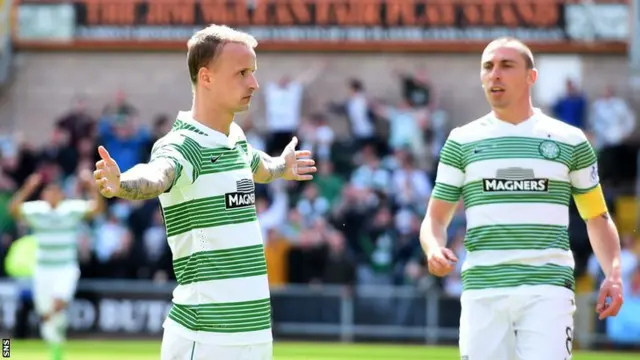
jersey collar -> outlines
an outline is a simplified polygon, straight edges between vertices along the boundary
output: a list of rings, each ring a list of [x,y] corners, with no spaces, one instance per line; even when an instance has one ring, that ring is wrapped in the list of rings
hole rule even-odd
[[[181,121],[194,127],[205,134],[208,140],[212,141],[218,144],[221,144],[230,148],[234,147],[238,137],[234,130],[234,126],[231,126],[230,132],[229,136],[228,136],[205,125],[194,119],[193,119],[191,111],[180,111],[178,114],[177,119]]]
[[[518,124],[514,124],[501,120],[496,117],[494,112],[492,112],[487,115],[487,119],[490,124],[503,128],[508,129],[527,129],[534,125],[543,113],[539,108],[533,108],[533,115],[529,118],[522,122]]]

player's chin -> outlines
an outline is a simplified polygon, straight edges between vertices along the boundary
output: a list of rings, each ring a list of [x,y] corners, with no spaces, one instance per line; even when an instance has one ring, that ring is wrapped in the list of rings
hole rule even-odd
[[[249,110],[250,106],[250,102],[248,102],[246,103],[240,104],[236,107],[235,112],[236,113],[241,113]]]
[[[491,107],[499,109],[505,108],[507,107],[509,103],[506,99],[498,98],[489,94],[488,93],[487,98],[487,99]]]

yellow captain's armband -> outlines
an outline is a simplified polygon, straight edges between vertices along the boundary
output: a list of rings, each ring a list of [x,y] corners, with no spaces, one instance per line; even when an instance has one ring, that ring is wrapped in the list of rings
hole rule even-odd
[[[600,215],[608,211],[601,187],[602,186],[598,185],[597,186],[585,193],[579,194],[574,194],[574,199],[578,210],[582,218],[586,220]]]

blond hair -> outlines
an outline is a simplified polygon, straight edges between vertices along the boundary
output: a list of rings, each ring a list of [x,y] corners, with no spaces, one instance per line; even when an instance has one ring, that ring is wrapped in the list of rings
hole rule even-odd
[[[187,63],[191,82],[194,87],[197,82],[198,72],[202,67],[206,67],[216,59],[224,45],[228,43],[237,43],[244,44],[251,48],[255,48],[258,44],[257,40],[252,36],[244,32],[236,30],[224,25],[211,25],[193,34],[187,43]]]

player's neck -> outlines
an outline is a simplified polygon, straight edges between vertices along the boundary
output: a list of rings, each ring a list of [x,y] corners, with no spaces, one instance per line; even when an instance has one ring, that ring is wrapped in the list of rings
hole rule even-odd
[[[227,136],[229,136],[231,124],[234,118],[234,114],[225,112],[215,108],[198,102],[198,98],[194,99],[191,112],[193,119],[210,128]]]
[[[519,124],[526,121],[533,116],[535,112],[533,107],[530,101],[526,104],[520,105],[507,109],[493,109],[494,116],[498,119],[505,122],[515,125]]]

